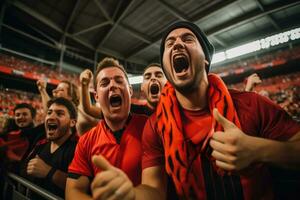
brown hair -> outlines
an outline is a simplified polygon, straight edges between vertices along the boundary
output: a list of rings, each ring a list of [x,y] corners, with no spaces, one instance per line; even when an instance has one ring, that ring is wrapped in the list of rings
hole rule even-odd
[[[144,68],[143,75],[147,69],[153,67],[157,67],[162,69],[161,64],[157,63],[152,63],[150,64]]]
[[[124,74],[129,84],[129,81],[128,76],[124,68],[120,63],[119,65],[119,61],[115,59],[110,57],[107,57],[105,58],[98,63],[96,73],[94,75],[94,86],[96,89],[97,85],[97,76],[100,72],[102,70],[106,68],[112,67],[116,67],[123,71]]]
[[[71,101],[77,106],[79,105],[79,94],[77,86],[69,81],[65,80],[61,81],[61,83],[64,83],[68,85],[69,87],[68,86],[68,91],[67,91],[69,96],[71,97]]]

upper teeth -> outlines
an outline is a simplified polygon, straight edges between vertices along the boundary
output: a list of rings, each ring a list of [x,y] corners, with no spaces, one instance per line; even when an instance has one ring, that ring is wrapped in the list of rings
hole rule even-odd
[[[180,58],[184,58],[185,56],[181,54],[177,55],[176,56],[175,54],[174,59]]]

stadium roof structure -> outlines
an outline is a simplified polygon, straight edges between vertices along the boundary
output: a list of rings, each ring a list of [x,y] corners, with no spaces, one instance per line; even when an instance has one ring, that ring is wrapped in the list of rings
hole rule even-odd
[[[80,59],[93,65],[95,61],[107,56],[112,56],[120,60],[130,73],[140,73],[147,64],[154,62],[159,62],[159,51],[161,35],[168,25],[178,20],[186,20],[194,22],[202,28],[216,48],[216,52],[225,50],[235,46],[262,38],[294,28],[300,27],[300,1],[282,0],[155,0],[44,0],[40,1],[32,0],[6,0],[1,3],[0,29],[1,46],[11,48],[17,47],[13,43],[35,43],[45,47],[55,49],[61,59],[65,57]],[[14,41],[14,37],[22,38]]]

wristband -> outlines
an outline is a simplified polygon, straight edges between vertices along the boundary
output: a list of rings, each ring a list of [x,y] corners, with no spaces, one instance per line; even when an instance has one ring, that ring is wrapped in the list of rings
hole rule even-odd
[[[56,171],[56,170],[53,166],[48,173],[46,177],[46,179],[52,182],[52,178],[54,174]]]

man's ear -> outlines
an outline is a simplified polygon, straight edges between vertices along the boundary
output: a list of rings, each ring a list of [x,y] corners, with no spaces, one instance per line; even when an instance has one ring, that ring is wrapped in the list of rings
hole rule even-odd
[[[96,101],[97,103],[98,101],[98,97],[97,92],[93,92],[94,98]]]
[[[209,64],[210,63],[206,60],[204,61],[206,65],[207,67]]]
[[[70,127],[75,127],[77,120],[73,119],[71,119],[70,122]]]
[[[141,92],[144,93],[145,93],[145,85],[143,81],[141,84]]]
[[[131,98],[133,94],[133,89],[131,85],[129,85],[129,92]]]

